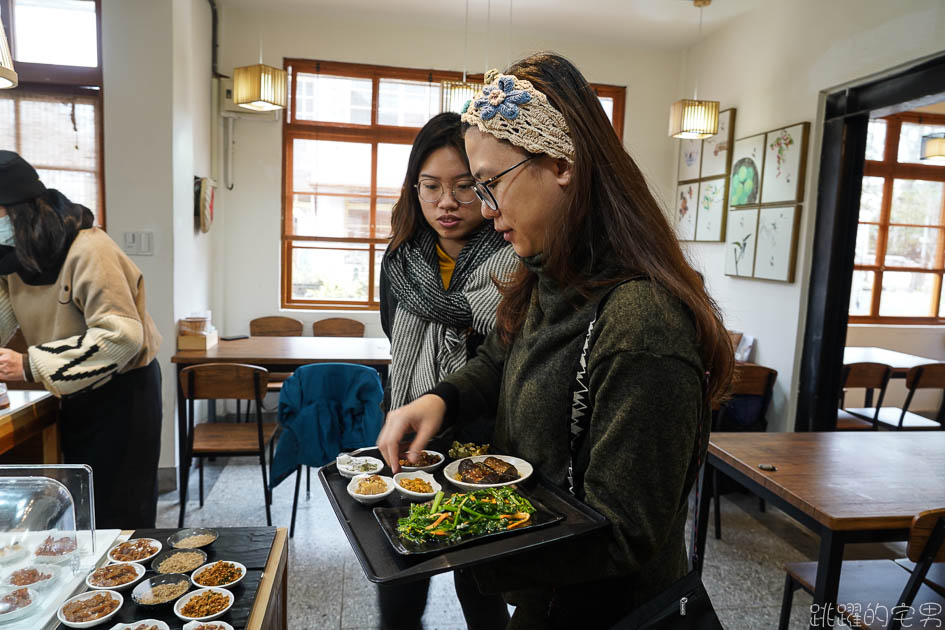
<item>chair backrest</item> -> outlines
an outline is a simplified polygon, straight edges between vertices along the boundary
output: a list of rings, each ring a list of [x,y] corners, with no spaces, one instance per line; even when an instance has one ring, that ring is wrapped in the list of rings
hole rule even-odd
[[[887,385],[893,369],[888,365],[880,363],[861,362],[857,363],[845,364],[843,368],[843,387],[850,388],[884,389]]]
[[[736,363],[729,391],[731,398],[722,404],[715,418],[712,430],[716,430],[737,427],[745,428],[763,426],[759,425],[764,419],[772,397],[777,371],[760,365]]]
[[[918,562],[922,559],[923,551],[927,551],[933,556],[929,559],[933,562],[945,562],[945,544],[940,544],[938,549],[926,549],[930,539],[937,525],[945,530],[945,508],[940,508],[923,512],[915,516],[912,523],[907,548],[907,557],[914,562]],[[938,536],[943,536],[941,531]],[[942,524],[938,525],[941,520]]]
[[[731,331],[727,331],[732,346],[733,352],[737,349],[740,342],[744,333]]]
[[[906,385],[908,389],[941,389],[945,390],[945,363],[934,363],[916,366],[910,369],[907,374]]]
[[[364,337],[365,325],[361,322],[353,319],[345,318],[327,318],[313,323],[313,336],[338,337]]]
[[[250,336],[302,336],[304,327],[302,322],[293,318],[281,316],[269,316],[253,319],[250,323]]]
[[[188,400],[227,399],[260,401],[265,394],[268,381],[268,371],[261,367],[251,365],[231,363],[211,363],[190,366],[181,370],[180,383],[184,398]]]
[[[731,395],[756,395],[761,396],[770,395],[777,376],[777,371],[763,366],[750,364],[736,364],[730,388]]]

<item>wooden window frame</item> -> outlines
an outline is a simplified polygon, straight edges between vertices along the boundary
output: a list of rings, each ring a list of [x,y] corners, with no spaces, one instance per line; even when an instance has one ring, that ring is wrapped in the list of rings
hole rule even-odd
[[[939,216],[939,222],[934,225],[913,225],[896,223],[895,226],[930,228],[940,230],[940,238],[934,266],[930,268],[913,266],[890,266],[884,264],[888,242],[893,188],[895,180],[900,179],[945,182],[945,166],[898,162],[899,139],[902,123],[945,125],[945,115],[907,112],[884,117],[886,130],[883,160],[865,160],[863,177],[883,177],[883,189],[879,221],[858,221],[858,226],[877,226],[876,256],[873,264],[854,264],[854,271],[870,271],[874,273],[870,310],[870,315],[848,315],[849,324],[945,325],[945,316],[879,316],[882,287],[882,279],[884,271],[927,273],[934,277],[931,310],[936,314],[940,313],[943,278],[945,274],[945,193]]]
[[[282,180],[280,301],[282,309],[360,311],[375,311],[379,309],[379,296],[374,295],[376,251],[386,248],[389,237],[376,235],[377,187],[377,148],[379,144],[412,144],[420,128],[378,125],[379,85],[381,78],[436,83],[446,80],[458,81],[462,79],[462,72],[291,58],[286,58],[283,65],[289,75],[289,102],[283,121],[283,173]],[[300,236],[292,234],[292,198],[295,193],[292,180],[293,144],[296,139],[357,142],[372,145],[371,186],[368,194],[362,196],[370,201],[370,231],[375,236],[362,238],[346,237]],[[292,297],[292,262],[293,242],[337,243],[339,249],[347,249],[344,244],[359,246],[358,251],[366,244],[370,263],[368,278],[368,301],[303,300]],[[360,124],[298,120],[296,116],[297,83],[294,78],[298,73],[331,75],[372,80],[371,124]],[[626,88],[621,86],[591,84],[598,96],[612,97],[614,101],[613,119],[615,131],[622,142],[623,138]],[[468,74],[467,81],[482,82],[483,74]]]
[[[96,119],[99,164],[98,169],[98,195],[100,203],[98,217],[100,228],[106,230],[106,218],[104,137],[102,53],[102,13],[101,0],[87,0],[94,3],[96,18],[97,67],[85,67],[23,62],[16,61],[16,42],[14,28],[15,21],[14,0],[0,0],[0,23],[6,33],[18,78],[18,87],[41,91],[71,94],[80,94],[84,96],[97,95]]]

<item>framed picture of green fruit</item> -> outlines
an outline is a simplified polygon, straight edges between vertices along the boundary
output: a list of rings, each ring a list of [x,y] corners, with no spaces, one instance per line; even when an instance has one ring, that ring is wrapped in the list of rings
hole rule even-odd
[[[761,199],[762,177],[765,154],[765,133],[741,139],[734,141],[732,155],[732,166],[729,190],[729,206],[733,207],[758,205]]]
[[[762,189],[761,204],[779,203],[797,203],[802,201],[805,174],[807,147],[810,123],[804,122],[767,132],[765,143],[765,161],[762,179]]]

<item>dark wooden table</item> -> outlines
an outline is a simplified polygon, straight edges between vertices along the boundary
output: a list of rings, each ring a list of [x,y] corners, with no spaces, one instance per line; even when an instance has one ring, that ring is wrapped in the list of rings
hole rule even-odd
[[[844,352],[844,364],[866,362],[883,363],[893,368],[891,378],[906,378],[907,373],[910,368],[920,365],[940,362],[935,359],[909,354],[878,347],[845,347]]]
[[[945,432],[829,432],[825,433],[720,433],[712,435],[706,465],[700,473],[691,549],[694,568],[701,569],[704,557],[709,506],[712,498],[712,468],[726,475],[774,505],[821,537],[814,597],[814,604],[836,603],[844,548],[847,543],[882,542],[907,540],[912,518],[921,511],[945,506]],[[775,465],[776,471],[760,470],[761,463]]]
[[[60,462],[59,449],[58,410],[60,401],[46,391],[33,391],[9,390],[6,395],[10,405],[0,410],[0,463],[44,463],[51,464]]]

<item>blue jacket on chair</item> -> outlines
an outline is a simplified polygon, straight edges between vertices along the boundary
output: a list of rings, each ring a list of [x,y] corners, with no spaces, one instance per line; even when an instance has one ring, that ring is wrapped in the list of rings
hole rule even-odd
[[[301,465],[319,467],[333,461],[339,453],[374,444],[383,424],[383,414],[380,406],[383,398],[383,391],[378,373],[373,368],[348,363],[323,363],[301,366],[285,381],[281,390],[278,408],[278,421],[283,430],[274,455],[271,472],[271,487],[277,486]]]

